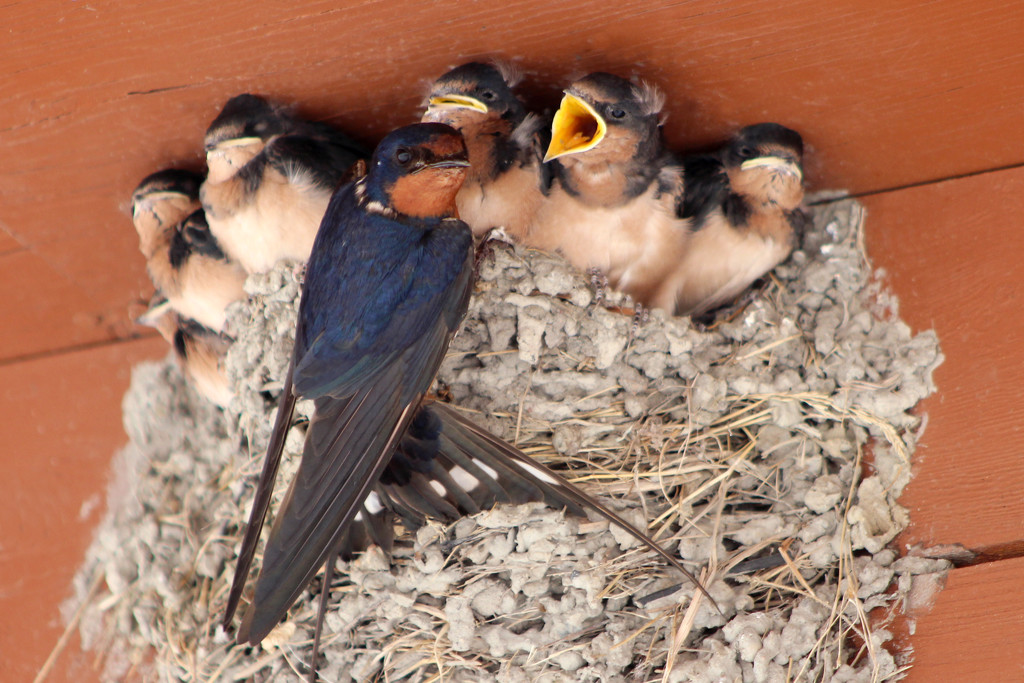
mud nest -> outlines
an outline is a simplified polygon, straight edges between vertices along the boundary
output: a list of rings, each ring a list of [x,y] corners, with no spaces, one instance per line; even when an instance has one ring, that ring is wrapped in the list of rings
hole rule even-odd
[[[803,242],[760,293],[732,319],[707,329],[657,313],[635,331],[631,316],[592,303],[593,291],[561,258],[498,243],[483,267],[469,314],[439,374],[435,391],[485,425],[612,505],[700,573],[721,612],[649,552],[603,521],[576,518],[538,504],[500,507],[447,526],[435,523],[398,539],[392,558],[373,548],[335,573],[320,667],[323,680],[879,681],[899,678],[908,658],[887,651],[886,620],[867,621],[868,611],[898,606],[914,583],[947,569],[943,561],[899,556],[886,546],[907,525],[907,512],[894,502],[909,479],[911,457],[922,421],[909,411],[933,390],[932,372],[942,359],[934,333],[913,335],[875,279],[862,248],[863,209],[851,200],[821,204]],[[230,323],[238,338],[226,361],[237,395],[230,409],[221,411],[194,395],[171,360],[137,366],[123,406],[131,444],[119,456],[107,514],[77,579],[75,600],[84,644],[103,653],[104,678],[170,681],[291,681],[303,675],[309,658],[320,576],[259,648],[237,646],[219,625],[292,342],[299,289],[295,268],[283,267],[246,283],[252,299],[234,309]],[[303,436],[301,426],[289,434],[272,515],[296,469]]]

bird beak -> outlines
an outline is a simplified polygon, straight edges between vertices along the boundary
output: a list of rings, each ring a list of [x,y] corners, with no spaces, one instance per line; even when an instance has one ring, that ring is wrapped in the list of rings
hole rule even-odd
[[[264,141],[259,137],[244,137],[221,141],[221,142],[206,146],[206,150],[208,154],[215,151],[222,151],[230,148],[246,146],[256,144],[262,144]]]
[[[424,164],[412,172],[412,176],[426,170],[430,170],[452,168],[462,168],[470,166],[470,161],[463,159],[444,159]]]
[[[596,147],[606,135],[607,125],[604,120],[591,105],[570,93],[566,93],[557,112],[555,113],[552,125],[552,138],[544,158],[544,162],[566,155],[584,152]]]
[[[160,201],[168,200],[175,197],[183,197],[183,193],[170,190],[160,191],[149,192],[135,198],[133,198],[132,207],[133,218],[137,218],[143,210],[143,206],[147,205],[151,205]]]
[[[135,319],[136,324],[142,325],[155,328],[159,328],[159,320],[171,310],[170,305],[168,300],[165,299],[152,306],[145,312]]]
[[[459,95],[444,95],[446,96],[430,97],[428,108],[461,108],[473,110],[483,113],[487,113],[488,109],[486,105],[475,98]]]
[[[744,161],[739,168],[744,171],[754,168],[761,167],[769,167],[774,169],[779,172],[791,174],[802,180],[802,171],[799,165],[794,159],[777,156],[764,156]]]

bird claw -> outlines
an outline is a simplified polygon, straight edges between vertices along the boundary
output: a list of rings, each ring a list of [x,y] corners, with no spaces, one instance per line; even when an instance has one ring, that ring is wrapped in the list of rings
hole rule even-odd
[[[709,318],[704,315],[695,317],[691,317],[691,327],[695,330],[702,333],[706,333],[713,329],[715,322],[714,317]]]
[[[635,305],[631,328],[631,337],[635,337],[638,333],[641,327],[649,321],[650,315],[650,309],[646,306],[637,302]]]
[[[600,305],[606,297],[609,284],[606,274],[598,268],[592,267],[587,269],[587,273],[590,278],[590,283],[594,290],[593,306]]]
[[[485,234],[477,246],[475,250],[473,270],[474,279],[478,278],[480,269],[483,261],[493,256],[494,250],[491,241],[491,236],[495,230],[492,229]]]
[[[499,227],[490,228],[480,239],[475,250],[474,265],[474,277],[478,276],[480,267],[483,261],[491,257],[494,253],[493,242],[501,242],[508,245],[514,244],[512,240],[503,227]]]

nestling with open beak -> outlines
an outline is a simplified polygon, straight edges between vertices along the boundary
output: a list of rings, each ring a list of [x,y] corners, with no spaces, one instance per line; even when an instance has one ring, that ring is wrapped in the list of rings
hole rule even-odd
[[[198,201],[199,176],[178,170],[166,170],[144,178],[133,194],[133,221],[140,238],[140,250],[146,258],[148,272],[155,286],[167,299],[169,306],[183,318],[191,319],[215,332],[223,332],[228,305],[245,297],[243,286],[246,275],[239,265],[227,259],[209,230]]]
[[[541,161],[542,149],[539,134],[543,123],[538,116],[528,113],[511,89],[520,81],[520,75],[507,64],[471,62],[453,69],[442,76],[433,85],[422,121],[445,123],[459,130],[465,138],[471,166],[465,182],[456,199],[459,217],[470,226],[475,236],[481,236],[492,228],[501,227],[510,237],[519,238],[526,233],[544,196],[542,188],[547,186],[546,171]]]
[[[211,229],[227,254],[243,266],[247,273],[267,272],[280,260],[291,260],[303,263],[307,260],[321,219],[334,189],[365,153],[361,146],[346,135],[326,124],[302,121],[283,108],[255,95],[245,94],[231,98],[209,128],[205,136],[208,176],[201,189],[201,200]]]
[[[561,252],[576,268],[602,274],[613,287],[631,295],[639,305],[674,310],[674,292],[665,287],[665,280],[686,252],[690,224],[677,213],[683,198],[683,175],[662,144],[660,121],[663,97],[652,85],[639,85],[609,73],[593,73],[573,83],[567,90],[554,119],[545,161],[551,165],[554,179],[548,198],[538,211],[534,227],[523,241],[529,246]]]
[[[686,194],[683,215],[693,220],[693,232],[686,254],[671,281],[676,292],[678,314],[699,315],[729,303],[788,256],[808,219],[800,207],[804,195],[802,162],[803,142],[799,133],[776,123],[763,123],[742,128],[719,154],[694,156],[684,159]]]

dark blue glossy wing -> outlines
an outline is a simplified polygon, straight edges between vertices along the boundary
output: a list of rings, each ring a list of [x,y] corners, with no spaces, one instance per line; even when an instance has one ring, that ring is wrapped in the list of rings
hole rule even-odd
[[[336,192],[315,243],[301,303],[292,378],[295,396],[315,399],[315,414],[309,426],[300,467],[271,531],[252,603],[240,628],[238,639],[258,643],[283,615],[326,560],[332,556],[414,416],[422,395],[428,388],[466,309],[472,284],[472,235],[466,224],[453,220],[403,224],[377,214],[358,211],[351,186]]]
[[[442,329],[453,330],[458,325],[468,303],[469,274],[463,271],[473,242],[460,221],[444,220],[432,225],[400,223],[378,214],[356,213],[345,208],[355,202],[351,187],[339,190],[328,209],[313,248],[300,308],[294,359],[294,386],[299,397],[314,399],[322,395],[343,396],[353,393],[355,385],[392,363],[407,350],[422,343],[423,334],[440,322]]]

